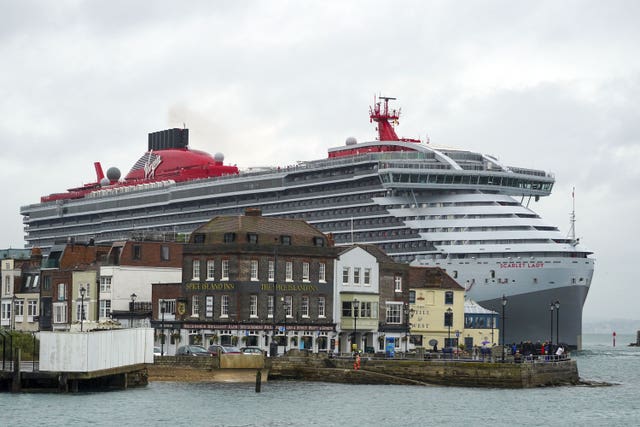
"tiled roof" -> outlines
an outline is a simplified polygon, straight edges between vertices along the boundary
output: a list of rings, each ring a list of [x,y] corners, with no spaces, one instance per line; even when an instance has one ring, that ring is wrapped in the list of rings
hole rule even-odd
[[[425,267],[411,266],[409,273],[409,288],[431,288],[448,289],[456,291],[465,290],[462,286],[442,269],[438,267]]]

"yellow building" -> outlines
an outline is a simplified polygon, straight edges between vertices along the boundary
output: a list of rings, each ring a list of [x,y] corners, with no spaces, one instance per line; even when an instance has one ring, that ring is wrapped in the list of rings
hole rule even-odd
[[[461,286],[442,269],[429,267],[411,267],[409,274],[409,295],[410,309],[411,339],[415,346],[430,349],[448,347],[456,347],[463,342],[464,330],[464,288]]]

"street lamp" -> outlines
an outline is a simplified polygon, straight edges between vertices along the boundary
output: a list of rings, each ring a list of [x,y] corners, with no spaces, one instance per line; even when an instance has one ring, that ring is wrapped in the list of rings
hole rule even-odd
[[[160,301],[161,308],[161,328],[162,332],[161,337],[161,356],[165,355],[164,354],[165,331],[165,327],[164,322],[165,320],[166,302],[164,299]]]
[[[453,316],[453,310],[449,307],[446,312],[446,323],[448,327],[448,336],[447,343],[446,347],[451,347],[451,340],[450,333],[452,324]]]
[[[554,306],[554,302],[551,302],[550,305],[549,310],[550,308],[550,344],[549,348],[550,350],[553,343],[553,318]]]
[[[502,331],[502,363],[504,363],[505,357],[504,358],[505,354],[504,348],[505,344],[505,332],[506,328],[505,315],[505,307],[507,303],[507,299],[505,295],[503,294],[501,301],[502,307],[502,323],[501,327]]]
[[[85,316],[84,313],[84,298],[86,291],[85,287],[83,286],[80,287],[81,303],[81,328],[81,333],[83,330],[83,321]]]
[[[559,313],[560,303],[557,299],[554,304],[554,305],[556,309],[556,340],[558,347],[560,343],[559,340]]]
[[[407,303],[406,303],[402,306],[404,307],[405,327],[405,356],[408,352],[408,341],[409,341],[408,337],[410,330],[410,325],[409,318],[410,320],[410,315],[415,310],[408,308],[411,306]]]
[[[352,343],[352,348],[353,350],[353,345],[355,342],[355,351],[358,352],[358,346],[359,348],[357,337],[357,321],[360,305],[360,301],[356,298],[354,298],[352,302],[353,307],[354,325],[354,335]]]
[[[138,296],[134,293],[133,292],[130,296],[131,300],[130,315],[130,326],[132,329],[133,325],[133,316],[135,301],[137,297]]]
[[[283,306],[284,318],[284,335],[285,341],[284,347],[284,351],[285,355],[287,351],[287,346],[288,336],[287,331],[286,322],[288,311],[288,306],[287,301],[285,297],[281,297],[281,302]]]

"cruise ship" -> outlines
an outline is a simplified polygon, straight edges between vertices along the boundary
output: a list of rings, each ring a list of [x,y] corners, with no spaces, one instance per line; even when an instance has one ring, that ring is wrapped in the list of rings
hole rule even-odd
[[[244,171],[224,163],[223,154],[212,155],[188,147],[188,129],[171,129],[149,134],[148,149],[123,179],[117,168],[110,168],[105,176],[100,163],[95,163],[97,181],[67,191],[42,197],[40,203],[21,207],[27,247],[39,247],[45,252],[61,241],[108,242],[153,234],[166,235],[188,233],[214,216],[241,214],[248,208],[260,208],[265,216],[304,219],[332,237],[336,244],[373,243],[397,260],[421,266],[441,267],[466,288],[469,297],[503,317],[506,342],[555,340],[573,347],[581,348],[582,309],[593,277],[594,257],[573,235],[563,235],[556,226],[547,223],[529,207],[532,201],[551,194],[555,176],[545,171],[505,165],[493,156],[463,149],[438,147],[428,142],[398,137],[395,131],[401,110],[389,107],[390,97],[378,97],[370,108],[370,121],[376,125],[378,138],[360,143],[351,136],[344,145],[329,149],[325,159]]]

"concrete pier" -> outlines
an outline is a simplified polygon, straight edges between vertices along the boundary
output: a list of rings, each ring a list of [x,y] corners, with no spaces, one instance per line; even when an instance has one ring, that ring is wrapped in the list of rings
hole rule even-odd
[[[451,386],[507,388],[527,388],[579,384],[578,366],[574,360],[547,361],[542,360],[519,363],[496,363],[468,360],[416,360],[372,359],[362,358],[359,370],[353,370],[353,359],[331,359],[323,355],[292,352],[285,357],[281,357],[270,360],[269,380],[288,379],[345,383],[374,384],[440,385]]]

